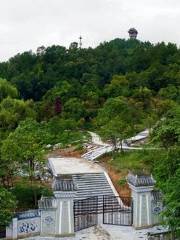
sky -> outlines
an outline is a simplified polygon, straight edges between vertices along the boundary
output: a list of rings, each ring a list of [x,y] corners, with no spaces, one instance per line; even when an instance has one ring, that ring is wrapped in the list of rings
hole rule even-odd
[[[176,43],[179,47],[180,43],[180,31],[179,27],[180,19],[180,0],[0,0],[0,61],[4,61],[18,53],[31,50],[36,51],[37,47],[43,45],[46,47],[54,44],[69,47],[70,43],[74,41],[78,41],[80,34],[83,38],[83,47],[95,47],[101,42],[108,41],[117,38],[128,38],[127,32],[130,27],[134,27],[139,31],[138,39],[142,41],[149,41],[155,43],[163,41]]]

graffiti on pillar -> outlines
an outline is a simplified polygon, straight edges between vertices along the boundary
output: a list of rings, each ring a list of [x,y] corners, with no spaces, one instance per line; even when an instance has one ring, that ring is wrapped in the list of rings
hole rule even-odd
[[[153,214],[157,215],[161,213],[163,209],[162,202],[158,202],[152,201],[152,210]]]
[[[18,230],[19,233],[29,233],[38,232],[38,224],[37,223],[29,222],[23,222],[23,223],[19,225]]]
[[[46,216],[48,217],[45,217],[44,222],[48,225],[50,225],[54,223],[54,219],[50,216]]]

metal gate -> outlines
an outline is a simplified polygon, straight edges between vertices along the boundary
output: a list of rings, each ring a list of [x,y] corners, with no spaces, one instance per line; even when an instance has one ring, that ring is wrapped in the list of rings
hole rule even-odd
[[[97,225],[98,223],[98,214],[102,214],[103,216],[103,223],[106,224],[116,225],[127,226],[131,226],[133,223],[133,208],[132,201],[130,197],[121,197],[112,195],[108,196],[109,195],[105,195],[103,196],[95,196],[91,198],[80,200],[75,201],[74,204],[74,230],[77,231],[93,226]]]
[[[93,226],[98,224],[98,197],[96,196],[91,198],[80,200],[78,200],[74,202],[74,230],[77,231]]]
[[[5,229],[3,230],[0,229],[0,239],[3,238],[3,240],[6,236],[6,230]]]
[[[131,226],[133,223],[133,208],[132,201],[130,197],[121,197],[121,198],[118,196],[104,196],[103,199],[103,223],[106,224],[116,225],[127,226]]]

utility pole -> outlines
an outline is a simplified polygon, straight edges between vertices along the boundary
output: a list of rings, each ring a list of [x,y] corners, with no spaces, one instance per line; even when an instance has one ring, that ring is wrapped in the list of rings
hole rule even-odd
[[[82,36],[80,36],[79,39],[79,47],[81,50],[82,46]]]

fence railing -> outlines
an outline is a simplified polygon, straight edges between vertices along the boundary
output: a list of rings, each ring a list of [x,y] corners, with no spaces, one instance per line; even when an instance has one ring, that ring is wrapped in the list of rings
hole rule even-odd
[[[22,212],[19,212],[15,214],[15,217],[19,220],[33,218],[40,217],[41,215],[41,213],[39,209],[34,209],[36,210],[30,210]]]

